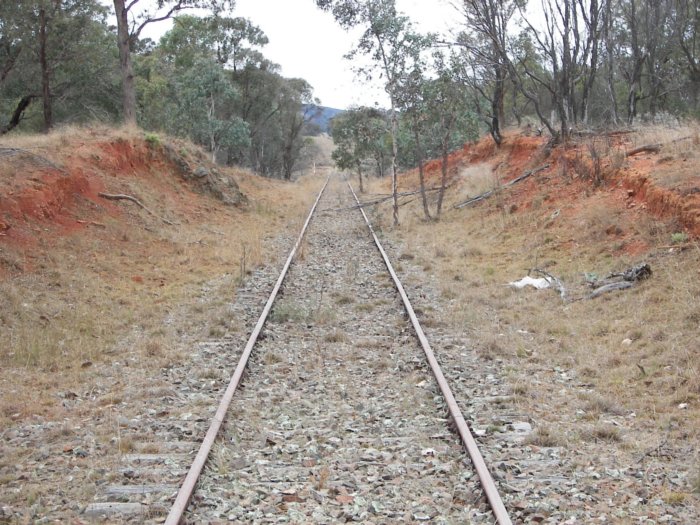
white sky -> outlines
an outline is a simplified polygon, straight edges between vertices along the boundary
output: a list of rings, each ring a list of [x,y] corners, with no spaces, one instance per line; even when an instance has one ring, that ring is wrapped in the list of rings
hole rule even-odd
[[[372,85],[363,79],[358,79],[352,70],[352,63],[342,56],[352,49],[359,37],[361,31],[346,32],[338,26],[331,14],[322,11],[316,7],[314,0],[237,0],[234,15],[249,18],[267,34],[270,43],[262,50],[269,59],[281,65],[283,76],[305,78],[314,88],[314,92],[323,105],[339,108],[346,108],[352,105],[372,105],[376,102],[385,107],[388,103],[387,97],[379,82]],[[398,9],[408,15],[421,32],[445,32],[450,23],[457,18],[455,11],[446,0],[397,0]]]
[[[383,106],[388,105],[388,100],[379,82],[371,84],[356,77],[352,70],[352,64],[342,57],[356,44],[360,33],[349,34],[339,27],[331,15],[322,11],[316,7],[314,0],[237,0],[232,15],[248,18],[265,32],[271,42],[262,49],[265,56],[282,67],[282,74],[287,77],[300,77],[308,81],[314,88],[314,95],[320,99],[323,105],[342,109],[354,105],[372,105],[376,102]],[[459,16],[448,0],[397,0],[398,9],[410,17],[416,28],[422,32],[447,32],[459,22]],[[148,36],[156,40],[171,26],[168,21],[151,26],[142,36]]]

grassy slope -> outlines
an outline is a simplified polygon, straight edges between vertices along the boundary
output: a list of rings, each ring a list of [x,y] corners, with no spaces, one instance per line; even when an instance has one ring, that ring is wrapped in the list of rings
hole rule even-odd
[[[445,309],[434,316],[470,338],[477,352],[487,359],[502,359],[516,402],[532,414],[544,440],[593,454],[603,454],[602,441],[622,464],[635,464],[639,457],[660,446],[671,455],[670,468],[682,468],[689,483],[679,492],[677,487],[660,487],[656,495],[678,504],[691,504],[691,492],[700,490],[700,360],[698,338],[700,319],[700,246],[692,239],[693,225],[678,218],[681,209],[697,219],[697,206],[689,198],[678,204],[662,198],[667,207],[646,199],[656,187],[642,195],[630,189],[629,178],[645,177],[681,196],[697,196],[698,178],[686,168],[697,164],[697,131],[684,130],[696,139],[662,148],[662,153],[624,159],[624,149],[657,140],[667,141],[669,132],[657,130],[630,137],[602,154],[605,183],[597,188],[588,179],[591,173],[590,142],[545,156],[542,142],[513,134],[499,153],[485,140],[456,155],[453,171],[455,186],[450,189],[445,213],[439,222],[424,222],[418,198],[402,208],[402,227],[392,230],[388,203],[374,215],[402,253],[439,281]],[[650,262],[654,277],[628,291],[608,294],[597,299],[563,302],[555,291],[515,290],[505,284],[525,276],[530,268],[542,268],[562,279],[573,298],[580,299],[591,290],[584,283],[585,274],[605,275],[643,261]],[[553,167],[479,205],[455,211],[451,206],[547,161]],[[562,370],[574,376],[577,387],[563,392],[557,379]],[[417,187],[416,173],[408,173],[400,181],[400,191]],[[625,414],[622,430],[612,427],[609,418]],[[370,191],[387,193],[387,182],[378,180]],[[429,185],[435,184],[437,173],[431,173]]]
[[[164,155],[160,140],[132,130],[68,129],[43,137],[18,137],[1,145],[31,151],[34,156],[16,155],[0,158],[0,223],[0,427],[38,415],[55,420],[64,416],[57,393],[78,389],[89,390],[93,362],[128,360],[154,370],[181,356],[180,333],[204,337],[221,337],[236,320],[228,317],[225,306],[232,298],[241,275],[282,255],[272,241],[279,231],[297,229],[321,179],[310,176],[295,184],[266,180],[236,169],[225,173],[235,179],[249,202],[229,207],[212,196],[196,191],[195,184],[181,180],[173,163]],[[172,226],[128,202],[105,201],[97,196],[98,191],[135,195],[155,213],[177,224]],[[196,148],[183,142],[168,141],[195,166],[211,167]],[[183,322],[172,323],[175,312]]]

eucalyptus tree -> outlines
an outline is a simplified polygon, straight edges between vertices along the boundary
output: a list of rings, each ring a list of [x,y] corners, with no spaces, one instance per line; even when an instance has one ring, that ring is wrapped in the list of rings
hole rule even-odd
[[[531,68],[525,68],[524,72],[527,77],[550,93],[559,121],[559,131],[555,130],[551,122],[539,116],[555,137],[567,138],[573,125],[580,123],[587,123],[589,111],[590,96],[596,77],[599,64],[600,44],[603,27],[603,10],[599,0],[541,0],[541,14],[543,18],[543,27],[534,24],[524,13],[524,6],[518,6],[530,37],[545,68],[546,74],[541,74]]]
[[[181,15],[173,18],[173,28],[162,37],[159,46],[166,57],[178,67],[186,67],[192,64],[197,56],[206,55],[228,70],[237,71],[249,64],[257,64],[264,58],[259,49],[268,44],[269,40],[262,30],[247,19],[240,17],[231,18],[218,16],[199,17],[188,15]]]
[[[428,81],[424,69],[425,65],[416,59],[413,69],[401,77],[398,91],[397,101],[402,111],[402,120],[408,128],[412,141],[411,148],[413,152],[413,157],[418,168],[419,182],[419,188],[424,215],[426,220],[431,220],[425,185],[425,168],[426,150],[424,142],[428,135],[429,117],[426,99],[426,92]]]
[[[95,0],[21,0],[12,6],[4,6],[0,20],[0,68],[0,93],[18,101],[9,121],[1,127],[3,132],[9,131],[19,124],[33,99],[41,99],[41,128],[46,131],[53,127],[57,104],[60,119],[76,121],[91,117],[114,114],[110,84],[116,64],[108,40],[110,36],[106,20],[106,9]]]
[[[432,123],[430,136],[437,140],[437,148],[441,161],[441,178],[436,207],[436,218],[441,215],[443,202],[448,180],[449,155],[452,150],[461,147],[466,141],[477,139],[479,131],[477,120],[468,96],[460,82],[462,66],[459,61],[459,57],[453,54],[448,57],[436,52],[434,58],[434,68],[437,76],[428,83],[425,89],[427,111]]]
[[[13,72],[21,69],[22,61],[31,52],[27,49],[31,46],[30,29],[31,24],[27,16],[27,6],[22,2],[10,2],[3,6],[2,16],[0,16],[0,94],[5,98],[11,89],[7,86],[12,82]],[[0,134],[5,134],[19,125],[24,113],[37,95],[25,87],[22,92],[12,97],[12,107],[7,109],[11,116],[7,119],[3,118],[0,126]]]
[[[122,80],[122,94],[123,116],[125,123],[135,125],[137,116],[135,79],[132,61],[132,52],[143,30],[150,24],[160,22],[171,18],[183,10],[195,8],[204,8],[220,12],[230,5],[231,9],[234,4],[234,0],[154,0],[113,0],[117,25],[117,42],[120,59],[120,68]]]
[[[313,88],[303,79],[294,78],[292,79],[283,79],[278,99],[279,109],[279,117],[278,121],[282,132],[282,175],[284,179],[291,180],[294,167],[299,158],[302,149],[305,145],[301,135],[305,125],[311,121],[313,117],[319,110],[313,98]]]
[[[516,8],[525,4],[525,0],[462,0],[457,6],[465,20],[465,29],[459,37],[457,43],[465,50],[463,57],[465,64],[463,79],[477,95],[475,107],[487,126],[489,132],[498,147],[503,142],[502,129],[505,124],[505,114],[504,105],[506,88],[509,75],[508,35]],[[488,110],[482,110],[481,99],[488,102]]]
[[[698,117],[698,104],[700,100],[700,0],[675,0],[674,21],[675,32],[674,37],[675,43],[679,46],[681,53],[681,61],[685,66],[689,87],[691,108]]]
[[[223,69],[216,62],[203,58],[184,71],[176,85],[177,98],[181,107],[177,120],[180,133],[190,137],[194,140],[207,146],[212,155],[212,162],[216,162],[218,154],[222,148],[237,150],[247,147],[250,143],[247,124],[241,119],[233,115],[233,109],[238,93],[227,77]]]
[[[364,192],[363,181],[363,167],[370,158],[377,162],[378,174],[382,174],[382,160],[386,153],[386,144],[383,140],[387,133],[385,119],[381,111],[370,107],[357,107],[349,110],[335,117],[331,125],[331,135],[336,148],[331,156],[339,169],[357,169],[360,192]]]
[[[369,56],[375,64],[370,70],[359,69],[370,78],[377,70],[384,79],[385,89],[390,99],[390,110],[392,145],[392,177],[393,221],[395,226],[399,224],[397,181],[397,168],[399,121],[398,113],[400,90],[400,80],[412,69],[415,56],[415,48],[423,42],[424,38],[414,31],[408,18],[396,10],[395,0],[315,0],[318,6],[332,13],[341,26],[347,29],[361,26],[363,32],[356,48],[346,56],[351,59],[359,55]]]

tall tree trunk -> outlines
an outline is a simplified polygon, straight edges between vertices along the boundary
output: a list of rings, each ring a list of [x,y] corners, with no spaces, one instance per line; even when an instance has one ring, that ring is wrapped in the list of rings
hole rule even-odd
[[[52,109],[50,85],[50,74],[47,57],[47,23],[46,10],[42,8],[39,13],[40,28],[39,29],[39,57],[41,72],[42,90],[43,112],[44,121],[43,126],[43,132],[48,133],[52,126]]]
[[[398,170],[397,162],[398,152],[398,116],[394,96],[390,94],[391,104],[391,124],[392,146],[392,157],[391,161],[392,171],[392,187],[393,209],[393,225],[398,227],[399,223],[397,182]]]
[[[136,126],[136,98],[134,74],[131,59],[128,13],[125,4],[125,0],[114,0],[115,11],[117,22],[117,38],[120,60],[120,66],[122,81],[122,96],[123,114],[124,122],[128,125]]]
[[[425,186],[424,159],[417,122],[414,119],[414,127],[413,125],[414,136],[416,143],[416,151],[419,174],[419,186],[423,208],[426,220],[430,220],[431,218],[426,195]]]
[[[443,138],[441,146],[442,148],[441,173],[441,183],[437,201],[436,217],[440,218],[443,201],[447,183],[448,163],[449,158],[448,143],[449,133]]]
[[[502,143],[502,137],[501,130],[504,124],[505,118],[504,104],[505,92],[505,85],[506,75],[505,68],[502,64],[498,63],[494,66],[495,79],[491,112],[492,112],[490,130],[491,135],[498,148]]]
[[[356,167],[357,165],[357,169],[359,181],[359,189],[360,193],[364,193],[363,182],[363,176],[362,172],[361,163],[357,161]]]
[[[617,126],[619,122],[619,116],[618,105],[614,83],[614,61],[613,24],[612,0],[605,0],[603,15],[604,19],[602,24],[603,30],[603,38],[605,46],[606,84],[606,88],[610,101],[611,119],[614,126]]]

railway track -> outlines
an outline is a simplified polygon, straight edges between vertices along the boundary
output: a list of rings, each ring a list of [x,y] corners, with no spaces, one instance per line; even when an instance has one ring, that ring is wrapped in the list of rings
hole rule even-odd
[[[204,439],[169,512],[166,523],[202,523],[223,521],[261,523],[332,523],[352,521],[375,523],[512,523],[412,307],[366,215],[356,210],[338,213],[319,210],[352,207],[358,197],[336,177],[324,185],[255,326]],[[176,489],[169,483],[134,486],[132,494],[162,493],[164,503]],[[101,509],[129,511],[129,504],[141,519],[148,518],[141,503],[103,502]],[[165,464],[173,477],[182,476],[184,458],[173,455]],[[186,441],[182,447],[192,454],[192,442]],[[122,500],[128,500],[129,488],[121,490]]]

